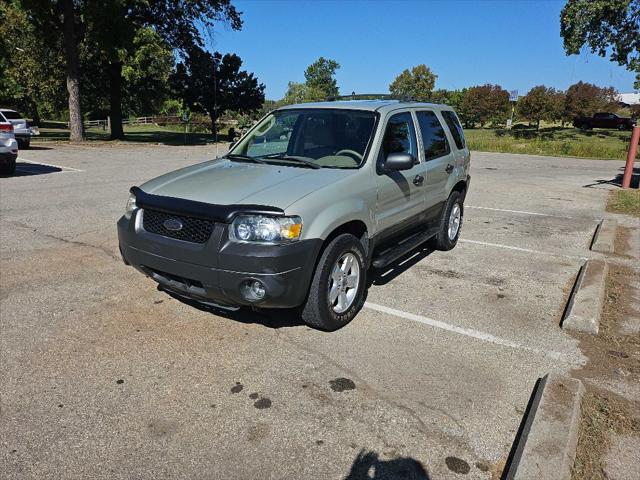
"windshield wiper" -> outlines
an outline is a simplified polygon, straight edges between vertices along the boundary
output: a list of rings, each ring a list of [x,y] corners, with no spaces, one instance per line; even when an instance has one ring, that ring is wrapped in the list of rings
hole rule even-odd
[[[248,155],[240,154],[228,154],[223,158],[227,158],[233,160],[251,161],[257,163],[261,164],[265,164],[266,163],[262,160],[256,157],[252,157]]]
[[[270,159],[280,160],[293,161],[298,162],[304,164],[309,167],[315,169],[319,169],[323,167],[301,157],[294,156],[290,156],[285,154],[272,154],[263,156],[263,158]]]

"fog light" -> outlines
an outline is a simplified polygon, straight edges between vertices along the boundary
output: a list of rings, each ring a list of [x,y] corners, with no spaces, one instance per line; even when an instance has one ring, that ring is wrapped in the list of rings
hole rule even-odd
[[[265,286],[261,281],[257,280],[250,280],[243,282],[241,292],[245,299],[252,301],[256,301],[260,300],[264,298],[266,294],[266,290]]]

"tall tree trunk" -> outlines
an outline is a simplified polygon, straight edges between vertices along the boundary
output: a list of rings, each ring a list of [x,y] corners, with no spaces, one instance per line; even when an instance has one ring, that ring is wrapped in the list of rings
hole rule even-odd
[[[121,90],[122,86],[122,64],[120,61],[109,64],[110,113],[111,121],[111,139],[123,139],[124,135],[122,121]]]
[[[79,142],[84,140],[84,131],[81,107],[81,99],[79,75],[79,61],[75,31],[75,17],[74,13],[73,0],[63,0],[64,33],[64,37],[66,60],[66,81],[68,93],[69,113],[70,140],[73,142]]]

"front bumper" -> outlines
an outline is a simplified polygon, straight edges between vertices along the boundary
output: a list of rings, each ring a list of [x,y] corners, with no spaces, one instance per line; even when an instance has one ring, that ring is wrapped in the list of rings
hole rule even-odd
[[[322,245],[321,239],[304,240],[284,245],[265,245],[231,242],[228,238],[228,224],[216,222],[211,236],[205,244],[197,244],[169,238],[143,231],[139,220],[141,210],[136,210],[130,220],[123,217],[118,221],[118,231],[120,250],[124,261],[159,283],[162,288],[202,302],[208,302],[231,307],[250,305],[266,308],[289,308],[301,305],[305,300],[318,253]],[[250,301],[242,295],[243,283],[259,279],[267,292],[262,300]]]

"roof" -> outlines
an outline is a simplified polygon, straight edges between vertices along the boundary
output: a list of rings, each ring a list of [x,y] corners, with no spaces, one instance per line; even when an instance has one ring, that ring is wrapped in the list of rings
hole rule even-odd
[[[640,104],[640,93],[622,93],[618,95],[618,101],[625,104],[630,105],[636,105]]]
[[[348,100],[346,101],[332,101],[305,103],[283,106],[278,110],[308,108],[329,109],[344,109],[387,112],[401,108],[410,108],[423,107],[442,109],[442,108],[449,109],[447,105],[415,102],[402,102],[398,100]]]

